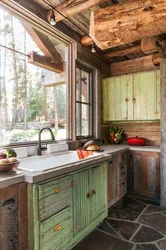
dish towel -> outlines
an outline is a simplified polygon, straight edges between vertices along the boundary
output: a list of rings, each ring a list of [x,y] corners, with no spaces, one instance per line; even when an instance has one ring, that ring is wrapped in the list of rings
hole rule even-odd
[[[93,152],[91,151],[86,151],[77,149],[76,151],[77,151],[78,158],[81,159],[87,158],[89,156],[93,154]]]

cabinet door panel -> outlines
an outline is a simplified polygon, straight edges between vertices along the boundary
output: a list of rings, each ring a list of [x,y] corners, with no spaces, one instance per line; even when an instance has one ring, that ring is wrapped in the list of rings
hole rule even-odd
[[[156,97],[157,95],[157,100],[156,115],[156,119],[160,119],[160,72],[158,69],[157,73],[157,77],[156,75],[157,79],[157,91],[156,89],[157,92]]]
[[[80,172],[73,175],[73,180],[74,184],[73,189],[73,211],[74,229],[74,235],[75,235],[87,226],[91,221],[91,199],[88,195],[90,191],[89,186],[89,172],[87,169],[86,171]]]
[[[133,184],[134,194],[136,194],[144,196],[158,198],[159,196],[159,178],[160,180],[159,173],[159,153],[145,152],[133,152],[132,155],[132,159],[133,179]]]
[[[133,76],[133,86],[134,86],[133,90],[134,116],[134,120],[154,120],[156,119],[157,101],[157,71],[152,71],[150,72],[146,72],[135,74]]]
[[[107,180],[106,182],[107,174],[107,168],[106,164],[102,164],[102,165],[95,167],[93,167],[90,171],[91,194],[92,204],[92,220],[93,220],[99,216],[101,214],[107,209],[107,185],[106,187]]]

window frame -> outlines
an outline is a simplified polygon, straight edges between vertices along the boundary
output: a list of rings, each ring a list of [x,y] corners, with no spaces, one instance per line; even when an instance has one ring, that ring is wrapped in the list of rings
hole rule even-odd
[[[33,26],[41,32],[47,35],[49,35],[56,38],[56,37],[63,42],[67,44],[68,48],[68,54],[66,60],[66,76],[67,82],[66,80],[67,90],[67,119],[66,117],[67,123],[67,136],[66,140],[75,140],[76,138],[76,126],[75,121],[73,118],[72,113],[75,113],[76,109],[74,102],[75,100],[75,89],[73,86],[73,82],[75,82],[75,72],[77,52],[77,42],[60,31],[35,15],[34,13],[30,12],[26,9],[14,1],[11,1],[1,0],[0,5],[3,9],[23,22],[27,22],[31,25]],[[1,147],[10,146],[22,146],[37,145],[39,141],[29,141],[25,142],[11,143],[4,145],[6,144],[0,144]]]
[[[80,93],[80,98],[79,102],[76,98],[76,103],[80,104],[80,108],[82,104],[88,105],[89,106],[89,110],[88,129],[89,134],[86,136],[85,136],[80,133],[78,136],[76,132],[76,138],[79,139],[86,138],[90,138],[94,137],[93,130],[93,118],[92,114],[93,106],[93,78],[94,71],[93,73],[93,68],[84,65],[84,64],[77,62],[76,67],[76,71],[78,67],[79,71],[80,69],[79,82],[79,87]],[[88,78],[89,86],[89,91],[88,102],[85,102],[81,101],[81,70],[82,70],[88,73],[89,79]],[[81,133],[81,108],[80,111],[79,115],[80,121],[80,126],[79,130]],[[76,128],[77,130],[77,126],[76,124]]]

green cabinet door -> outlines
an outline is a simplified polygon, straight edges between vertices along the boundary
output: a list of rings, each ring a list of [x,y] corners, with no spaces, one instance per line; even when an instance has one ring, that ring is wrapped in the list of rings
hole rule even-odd
[[[155,120],[160,119],[160,71],[158,70],[152,71],[139,73],[120,76],[115,77],[107,78],[103,80],[103,122],[114,121],[130,121],[137,120],[141,121],[150,120]]]
[[[132,96],[132,75],[125,75],[123,76],[115,77],[104,79],[103,84],[103,120],[106,121],[115,121],[128,120],[132,120],[133,118]]]
[[[75,235],[83,229],[90,223],[92,219],[91,214],[91,202],[89,184],[90,181],[89,170],[85,170],[85,171],[77,173],[73,175],[73,184],[74,182],[73,189],[73,216],[74,224],[73,222],[74,230],[74,235]]]
[[[90,224],[90,223],[107,210],[107,163],[104,163],[99,166],[93,167],[88,170],[74,174],[73,177],[73,218],[74,235],[78,234],[78,233]]]
[[[133,95],[134,115],[134,120],[154,120],[159,119],[159,104],[158,106],[159,99],[160,83],[158,79],[159,75],[159,71],[149,71],[151,72],[146,72],[135,74],[133,74]]]

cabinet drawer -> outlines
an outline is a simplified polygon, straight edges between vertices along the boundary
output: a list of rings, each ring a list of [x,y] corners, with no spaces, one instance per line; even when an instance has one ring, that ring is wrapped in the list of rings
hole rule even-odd
[[[63,250],[71,241],[73,236],[72,227],[72,223],[70,206],[62,211],[46,220],[40,223],[39,229],[40,231],[40,250]]]
[[[71,177],[69,176],[66,177],[58,179],[42,184],[39,185],[39,219],[40,221],[45,219],[58,212],[66,207],[70,205],[71,199]]]

